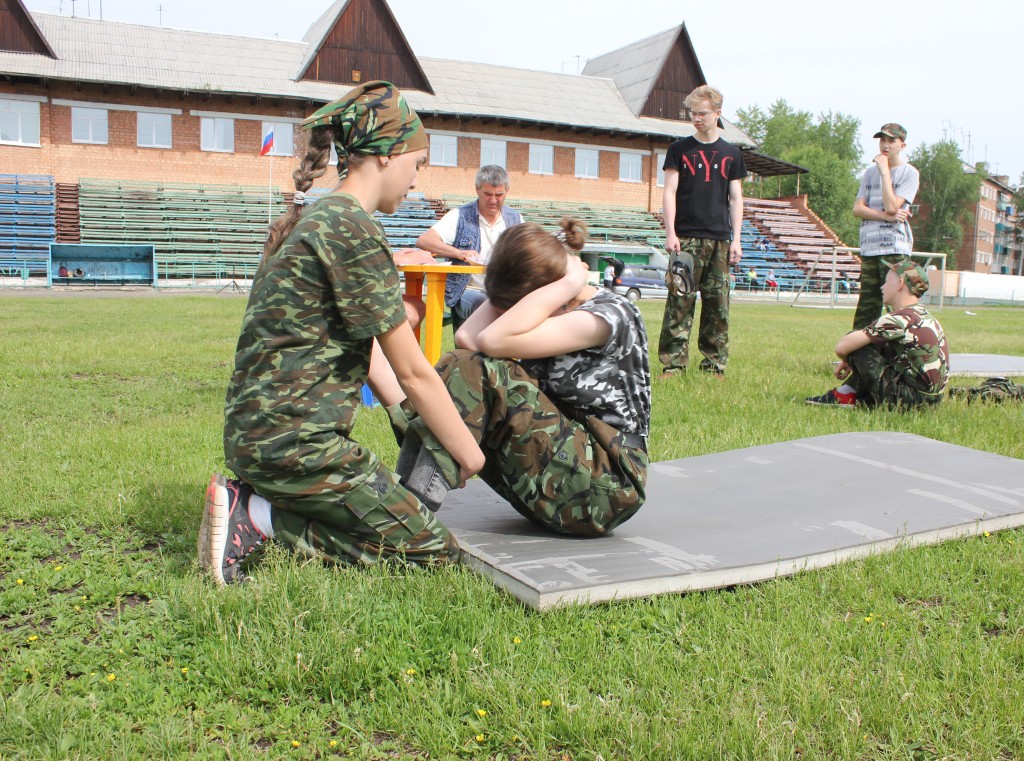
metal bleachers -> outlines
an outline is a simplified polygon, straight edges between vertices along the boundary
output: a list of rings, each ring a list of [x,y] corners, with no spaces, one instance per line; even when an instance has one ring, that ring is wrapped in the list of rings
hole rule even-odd
[[[80,239],[82,243],[127,244],[151,244],[156,248],[155,263],[160,279],[251,277],[259,260],[270,221],[285,211],[285,197],[275,189],[272,193],[265,187],[81,180],[79,184]]]
[[[50,176],[34,175],[0,174],[0,276],[25,276],[46,274],[49,244],[55,240],[56,233],[55,218],[56,199],[54,178]]]

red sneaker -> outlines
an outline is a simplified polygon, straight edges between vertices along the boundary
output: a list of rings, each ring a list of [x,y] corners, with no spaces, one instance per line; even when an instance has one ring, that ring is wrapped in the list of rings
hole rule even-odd
[[[826,393],[819,396],[806,398],[805,402],[810,405],[825,406],[840,406],[850,408],[855,407],[857,400],[857,395],[852,392],[841,392],[836,389],[831,389]]]

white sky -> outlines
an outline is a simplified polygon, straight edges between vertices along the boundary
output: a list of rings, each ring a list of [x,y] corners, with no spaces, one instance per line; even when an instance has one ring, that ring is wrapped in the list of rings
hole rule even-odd
[[[838,3],[827,0],[734,0],[696,3],[685,0],[511,0],[505,4],[475,0],[388,0],[414,52],[421,57],[447,58],[574,74],[590,59],[685,22],[706,79],[725,93],[724,116],[734,118],[737,109],[758,105],[767,110],[774,100],[785,99],[793,108],[818,114],[829,110],[854,116],[861,120],[865,165],[878,150],[871,136],[884,122],[898,121],[908,129],[908,152],[921,143],[953,138],[969,162],[987,161],[993,174],[1006,174],[1015,186],[1024,171],[1024,145],[1019,132],[1024,119],[1019,48],[1024,30],[1024,3],[1019,0],[984,0],[969,4],[947,0],[905,0],[887,3]],[[92,0],[24,0],[32,11],[81,15],[110,20],[245,35],[299,40],[332,0]]]

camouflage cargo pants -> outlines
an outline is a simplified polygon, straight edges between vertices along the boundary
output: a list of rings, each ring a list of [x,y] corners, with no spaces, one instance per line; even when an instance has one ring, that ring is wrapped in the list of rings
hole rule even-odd
[[[1016,384],[1007,377],[988,377],[977,386],[971,387],[951,387],[949,391],[951,397],[964,397],[968,403],[974,401],[985,401],[1000,402],[1009,400],[1024,401],[1024,384]]]
[[[883,406],[908,408],[927,405],[938,404],[942,399],[942,393],[934,394],[925,393],[908,385],[905,378],[890,364],[876,347],[869,345],[850,354],[847,360],[855,372],[845,382],[857,389],[857,403],[869,406]]]
[[[367,563],[390,558],[399,558],[418,565],[433,565],[458,559],[458,545],[445,526],[410,492],[401,485],[397,476],[382,463],[376,455],[352,440],[338,435],[330,435],[321,443],[320,470],[301,469],[236,473],[273,505],[272,518],[275,539],[299,554],[336,563]]]
[[[898,262],[906,258],[901,254],[861,257],[860,293],[853,323],[853,330],[861,330],[869,326],[883,314],[882,285],[889,271],[889,264]]]
[[[649,461],[644,444],[636,436],[626,435],[594,417],[580,423],[562,413],[518,362],[487,357],[477,352],[458,350],[443,355],[437,367],[463,420],[486,454],[486,466],[479,476],[520,513],[555,532],[580,536],[600,536],[631,517],[643,505]],[[407,435],[419,436],[450,484],[458,466],[418,419],[411,421]]]
[[[701,309],[698,337],[698,348],[704,358],[700,366],[702,370],[723,373],[728,361],[729,297],[728,241],[693,238],[680,238],[680,248],[693,257],[693,276],[701,297]],[[666,372],[684,372],[688,365],[688,347],[695,311],[696,293],[674,295],[670,294],[666,300],[659,346],[659,358]]]

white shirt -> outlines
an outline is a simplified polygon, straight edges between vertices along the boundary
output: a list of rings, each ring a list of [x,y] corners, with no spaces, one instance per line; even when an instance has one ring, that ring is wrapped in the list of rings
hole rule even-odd
[[[480,229],[480,246],[478,263],[486,265],[489,260],[491,251],[498,238],[507,227],[500,211],[495,222],[491,225],[477,210]],[[447,245],[454,245],[459,221],[459,209],[455,208],[448,212],[431,227]],[[484,289],[484,279],[482,275],[473,275],[470,282],[470,287]]]

